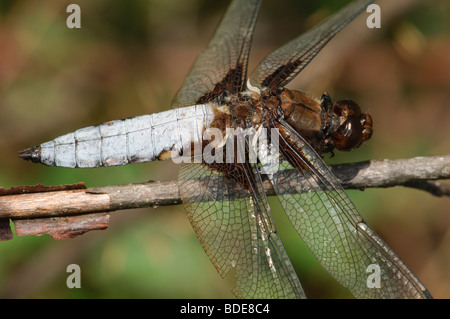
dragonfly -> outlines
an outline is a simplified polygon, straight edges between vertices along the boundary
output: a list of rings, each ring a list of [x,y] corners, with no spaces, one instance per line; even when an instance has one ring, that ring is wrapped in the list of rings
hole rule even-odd
[[[306,298],[305,293],[277,231],[264,187],[264,183],[270,183],[290,222],[322,266],[357,298],[431,298],[431,294],[400,258],[365,221],[337,179],[321,157],[336,150],[350,151],[370,139],[374,127],[371,116],[362,112],[359,106],[351,100],[333,101],[326,92],[318,99],[300,91],[284,87],[301,72],[334,36],[371,5],[373,0],[358,0],[351,3],[315,27],[272,52],[247,76],[248,59],[255,25],[262,0],[232,0],[207,47],[198,57],[168,111],[109,122],[80,129],[39,145],[25,149],[19,154],[23,159],[48,165],[75,168],[109,166],[171,159],[180,163],[179,191],[190,222],[207,255],[220,275],[225,278],[231,272],[235,277],[234,295],[241,298]]]

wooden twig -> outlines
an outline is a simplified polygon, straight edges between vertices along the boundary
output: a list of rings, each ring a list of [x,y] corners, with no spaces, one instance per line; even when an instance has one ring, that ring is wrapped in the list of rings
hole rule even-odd
[[[6,190],[0,188],[0,222],[9,219],[15,221],[16,234],[21,235],[50,233],[56,239],[72,237],[93,229],[103,229],[107,227],[108,215],[100,213],[133,208],[154,207],[181,204],[177,181],[167,182],[150,182],[146,183],[87,188],[82,184],[46,187],[41,185],[33,186],[23,186]],[[406,186],[424,190],[436,196],[450,196],[450,185],[436,180],[450,179],[450,155],[442,156],[420,157],[408,159],[386,160],[375,160],[349,164],[344,164],[331,166],[332,171],[346,189],[362,189],[376,187]],[[9,239],[13,236],[5,227],[9,227],[8,223],[2,222],[0,226],[0,238]],[[263,185],[268,195],[274,195],[274,191],[267,180]],[[285,176],[295,176],[295,171],[291,174],[284,172]],[[198,189],[202,188],[202,183],[199,179]],[[285,182],[293,182],[291,178]]]

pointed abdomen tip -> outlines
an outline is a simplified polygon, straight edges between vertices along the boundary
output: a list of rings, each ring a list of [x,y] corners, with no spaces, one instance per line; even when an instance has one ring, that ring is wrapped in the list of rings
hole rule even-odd
[[[19,152],[19,157],[25,160],[34,162],[35,163],[40,163],[40,156],[41,151],[40,146],[32,146],[34,147],[30,147]]]

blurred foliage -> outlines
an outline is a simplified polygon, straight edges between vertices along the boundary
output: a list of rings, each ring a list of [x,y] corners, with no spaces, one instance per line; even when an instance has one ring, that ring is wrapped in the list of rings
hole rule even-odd
[[[70,30],[66,26],[66,8],[69,2],[57,0],[1,0],[0,5],[0,142],[1,158],[0,185],[4,187],[41,183],[49,185],[83,182],[90,186],[176,179],[176,169],[173,164],[163,162],[107,168],[78,170],[40,166],[18,160],[17,151],[76,129],[110,120],[166,110],[198,53],[206,44],[229,1],[187,0],[137,0],[133,1],[117,0],[75,1],[82,9],[82,28]],[[0,243],[0,297],[51,298],[171,298],[214,298],[231,297],[231,282],[220,278],[204,253],[180,206],[112,213],[110,229],[59,242],[47,237],[15,237],[12,241]],[[424,4],[397,18],[363,46],[336,59],[337,64],[327,71],[328,78],[318,78],[320,89],[332,92],[335,99],[348,96],[358,100],[375,118],[375,135],[368,144],[356,152],[340,154],[325,160],[337,163],[380,158],[408,157],[449,153],[450,81],[449,1]],[[437,297],[450,297],[448,269],[450,265],[448,199],[436,199],[422,192],[400,188],[384,190],[351,191],[350,195],[366,219],[405,260]],[[299,34],[342,6],[344,1],[305,1],[283,0],[264,3],[255,34],[252,65],[277,46]],[[348,292],[332,280],[299,239],[274,199],[270,199],[281,236],[309,297],[349,297]],[[82,270],[82,289],[68,289],[65,285],[67,264],[78,263]],[[306,87],[291,86],[316,93],[312,78]]]

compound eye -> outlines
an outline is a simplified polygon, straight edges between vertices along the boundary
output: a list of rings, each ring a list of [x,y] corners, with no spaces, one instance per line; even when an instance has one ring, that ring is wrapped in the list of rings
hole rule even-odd
[[[368,114],[362,114],[359,106],[354,102],[350,100],[342,100],[335,103],[333,107],[333,111],[334,115],[338,120],[340,124],[334,133],[332,133],[332,140],[334,147],[340,150],[348,151],[358,147],[364,142],[370,138],[372,134],[372,117]]]
[[[336,131],[336,132],[332,134],[333,144],[338,150],[347,151],[351,150],[358,147],[362,144],[362,130],[363,130],[358,117],[352,116],[345,121]]]
[[[373,122],[372,117],[368,114],[361,114],[360,121],[360,123],[363,129],[362,130],[362,143],[363,143],[368,140],[372,136],[373,132]]]

